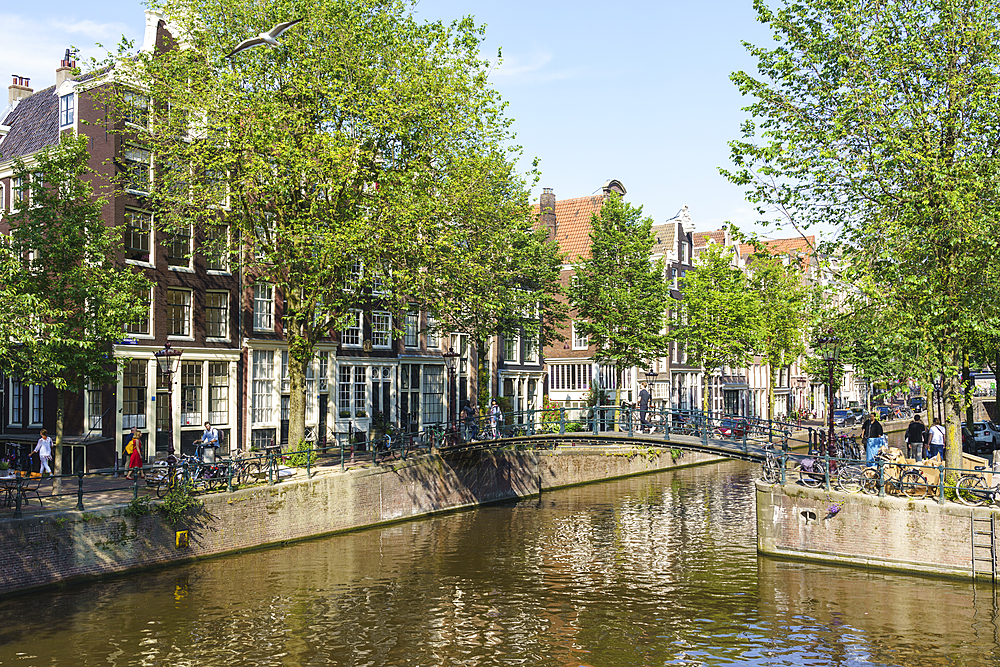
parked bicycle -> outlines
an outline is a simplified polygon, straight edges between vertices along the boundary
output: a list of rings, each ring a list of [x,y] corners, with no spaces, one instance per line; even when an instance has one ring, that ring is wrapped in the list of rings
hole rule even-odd
[[[955,491],[957,499],[963,504],[971,506],[979,506],[989,502],[995,502],[1000,491],[1000,475],[994,474],[991,481],[992,485],[988,485],[984,475],[993,472],[985,466],[976,466],[976,473],[964,473],[957,482]]]

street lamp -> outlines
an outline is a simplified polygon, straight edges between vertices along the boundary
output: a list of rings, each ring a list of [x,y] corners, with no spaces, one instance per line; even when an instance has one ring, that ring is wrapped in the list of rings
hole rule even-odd
[[[449,376],[449,419],[453,426],[457,418],[455,410],[454,397],[455,390],[456,368],[457,360],[460,355],[450,347],[448,351],[442,355],[445,359],[447,365]]]
[[[153,353],[156,360],[161,374],[166,376],[168,393],[167,394],[167,425],[168,455],[172,457],[174,453],[173,442],[173,434],[172,429],[173,425],[172,406],[172,375],[177,371],[182,353],[181,350],[171,349],[170,342],[166,342],[164,349]]]
[[[836,362],[839,357],[841,341],[831,332],[825,336],[821,336],[817,341],[817,345],[821,358],[828,363],[828,439],[826,452],[827,456],[833,451],[834,441],[833,393],[834,367]]]

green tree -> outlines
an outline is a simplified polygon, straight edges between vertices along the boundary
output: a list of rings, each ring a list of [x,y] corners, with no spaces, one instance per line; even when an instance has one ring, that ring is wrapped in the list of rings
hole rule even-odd
[[[781,368],[788,366],[805,351],[805,337],[809,329],[812,310],[809,290],[799,265],[793,261],[786,263],[783,257],[760,252],[752,255],[749,270],[749,286],[752,297],[757,300],[758,348],[769,367],[768,399],[768,418],[774,419],[774,392],[777,374]]]
[[[426,289],[437,256],[451,251],[454,228],[468,223],[461,210],[470,189],[497,194],[518,183],[496,183],[513,173],[508,169],[472,170],[501,155],[507,163],[517,158],[502,101],[486,80],[489,69],[479,55],[484,30],[467,17],[451,24],[416,21],[403,0],[275,0],[262,4],[253,0],[165,0],[153,4],[172,20],[179,47],[119,60],[120,82],[136,81],[151,96],[153,112],[142,118],[143,131],[127,124],[125,133],[153,151],[159,168],[148,195],[167,229],[205,228],[213,238],[240,241],[253,249],[244,260],[248,279],[273,285],[282,297],[281,317],[276,327],[289,348],[290,409],[289,440],[295,444],[304,437],[306,368],[320,339],[343,327],[352,310],[379,304],[401,313],[411,299],[430,300],[430,310],[440,310],[433,298],[449,290]],[[233,47],[251,35],[293,18],[305,18],[282,36],[282,48],[253,48],[226,59]],[[128,115],[134,97],[120,85],[113,104]],[[506,224],[504,215],[476,221]],[[433,280],[448,281],[448,274],[434,274]]]
[[[783,1],[773,5],[755,0],[758,19],[775,33],[774,47],[747,46],[758,62],[758,75],[737,72],[732,77],[744,95],[754,98],[741,140],[731,143],[735,169],[723,172],[734,182],[747,187],[749,197],[766,215],[775,214],[801,228],[816,222],[836,222],[840,228],[843,279],[863,293],[871,308],[891,312],[894,326],[932,343],[946,371],[948,466],[958,466],[961,454],[960,421],[964,398],[956,378],[969,342],[996,333],[1000,320],[990,286],[996,284],[996,257],[1000,242],[1000,178],[1000,15],[1000,6],[986,0],[960,0],[851,3],[844,0]]]
[[[630,367],[646,364],[664,353],[669,339],[662,333],[665,322],[665,308],[669,293],[662,260],[651,261],[651,251],[656,239],[651,230],[652,218],[642,216],[642,207],[633,207],[613,192],[604,202],[600,212],[591,216],[590,255],[574,265],[575,274],[568,291],[569,303],[582,320],[576,325],[581,334],[588,336],[597,349],[594,356],[598,361],[616,364],[621,379]]]
[[[727,365],[741,367],[749,363],[759,339],[758,303],[749,290],[747,276],[732,264],[731,250],[719,244],[709,244],[696,259],[694,268],[678,281],[682,298],[670,300],[670,338],[683,346],[692,364],[703,368],[703,410],[709,410],[708,382],[711,374]]]
[[[4,298],[0,299],[0,319],[23,323],[24,328],[0,337],[0,369],[27,384],[54,385],[58,395],[55,431],[54,473],[60,474],[64,419],[70,395],[81,393],[91,383],[99,385],[115,383],[123,358],[112,356],[112,345],[123,338],[126,324],[146,316],[143,292],[148,293],[149,283],[141,274],[115,265],[122,241],[120,231],[104,224],[101,214],[104,200],[94,196],[87,138],[64,135],[60,143],[35,154],[30,165],[19,159],[15,161],[14,180],[22,183],[14,198],[14,209],[8,220],[10,226],[9,243],[0,245],[0,284],[4,285]]]

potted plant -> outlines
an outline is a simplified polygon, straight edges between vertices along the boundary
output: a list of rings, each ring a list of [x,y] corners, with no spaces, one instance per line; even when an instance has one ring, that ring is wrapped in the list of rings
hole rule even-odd
[[[350,411],[348,410],[340,410],[339,413],[339,417],[342,418],[349,418],[350,416]]]
[[[354,413],[356,417],[363,418],[367,417],[367,414],[365,410],[358,410]]]

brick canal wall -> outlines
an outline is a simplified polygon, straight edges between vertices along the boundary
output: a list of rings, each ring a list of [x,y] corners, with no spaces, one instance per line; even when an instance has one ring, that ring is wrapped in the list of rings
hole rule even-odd
[[[758,481],[756,487],[758,551],[765,554],[894,570],[960,577],[972,577],[972,516],[988,518],[994,514],[990,508],[972,508],[951,502],[938,505],[936,501],[889,496],[881,497],[811,489],[795,485],[769,485]],[[988,569],[989,563],[980,563],[976,569]],[[990,554],[987,550],[978,552],[979,557]],[[840,505],[839,511],[830,512],[834,505]]]
[[[182,525],[169,526],[156,514],[130,518],[123,513],[124,505],[82,512],[65,511],[0,521],[0,593],[8,593],[262,547],[488,503],[531,496],[551,489],[721,460],[705,454],[685,452],[675,462],[669,450],[593,448],[577,447],[545,452],[476,452],[416,458],[384,466],[359,469],[340,474],[321,474],[309,480],[289,480],[279,484],[204,496],[204,506]],[[176,532],[188,530],[188,546],[178,546]]]

